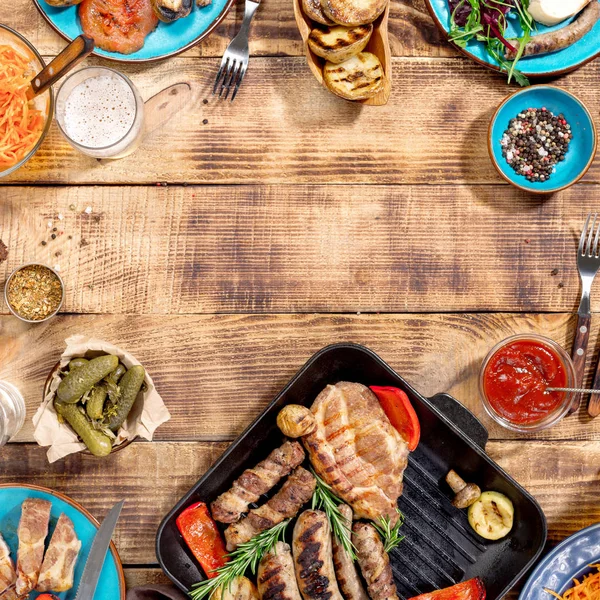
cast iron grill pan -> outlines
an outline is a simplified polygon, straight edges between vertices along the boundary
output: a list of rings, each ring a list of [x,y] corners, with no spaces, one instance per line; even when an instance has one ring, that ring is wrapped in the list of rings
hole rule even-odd
[[[404,542],[389,555],[399,595],[403,599],[451,585],[478,575],[484,580],[489,600],[500,598],[524,575],[543,549],[547,534],[546,519],[537,502],[485,454],[487,431],[474,415],[450,396],[442,393],[429,399],[422,396],[375,354],[366,348],[351,344],[337,344],[323,349],[311,358],[277,397],[239,437],[163,520],[157,534],[156,552],[160,565],[173,582],[185,592],[205,577],[176,529],[176,518],[184,508],[196,501],[210,502],[230,487],[233,481],[246,469],[266,457],[273,448],[282,443],[282,436],[276,426],[276,415],[284,405],[292,403],[310,406],[318,394],[326,385],[345,380],[371,385],[391,385],[403,389],[410,398],[421,423],[421,441],[416,451],[411,453],[404,479],[404,490],[398,505],[405,517]],[[478,483],[482,488],[502,492],[512,500],[515,508],[515,526],[507,539],[490,543],[476,535],[468,524],[467,512],[455,509],[451,503],[451,492],[443,480],[452,467],[466,480]]]

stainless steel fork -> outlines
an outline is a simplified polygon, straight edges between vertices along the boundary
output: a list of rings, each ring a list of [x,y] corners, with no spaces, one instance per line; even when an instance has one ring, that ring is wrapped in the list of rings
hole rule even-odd
[[[578,311],[577,328],[573,345],[572,356],[577,380],[576,387],[584,387],[583,380],[590,329],[591,318],[590,303],[590,297],[591,287],[595,276],[600,266],[600,249],[599,245],[600,235],[600,221],[597,228],[598,215],[590,213],[587,218],[580,239],[577,255],[577,262],[582,288],[581,300]],[[569,413],[577,411],[580,405],[582,396],[578,395],[575,399]]]
[[[260,0],[256,1],[252,0],[246,0],[244,18],[239,32],[230,43],[224,54],[215,82],[213,90],[213,94],[215,94],[220,82],[219,97],[225,92],[224,99],[228,97],[230,91],[233,85],[233,92],[230,101],[234,100],[247,69],[249,61],[249,48],[248,44],[249,26],[256,11],[260,4]]]

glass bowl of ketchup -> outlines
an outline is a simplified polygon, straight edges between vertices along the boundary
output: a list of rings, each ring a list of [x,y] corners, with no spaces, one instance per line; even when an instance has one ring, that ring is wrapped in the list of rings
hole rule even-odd
[[[520,432],[533,432],[553,426],[567,414],[575,398],[573,393],[547,391],[547,388],[569,388],[576,387],[576,376],[571,358],[560,345],[548,338],[533,334],[524,334],[509,337],[493,347],[482,364],[479,382],[480,393],[486,412],[498,423],[508,429]]]

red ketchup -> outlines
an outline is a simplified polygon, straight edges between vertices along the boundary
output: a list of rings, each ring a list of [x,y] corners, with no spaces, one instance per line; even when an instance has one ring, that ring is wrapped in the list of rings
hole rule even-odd
[[[485,367],[483,384],[485,394],[491,407],[501,416],[516,425],[529,425],[540,421],[557,409],[564,400],[565,392],[545,392],[546,387],[567,387],[567,371],[561,358],[553,348],[538,341],[530,340],[517,340],[502,347],[493,355]]]

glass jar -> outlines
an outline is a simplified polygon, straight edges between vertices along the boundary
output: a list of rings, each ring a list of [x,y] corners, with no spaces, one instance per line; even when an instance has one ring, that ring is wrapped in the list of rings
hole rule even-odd
[[[0,447],[5,444],[18,433],[23,426],[26,412],[24,398],[15,386],[5,381],[0,381]]]

